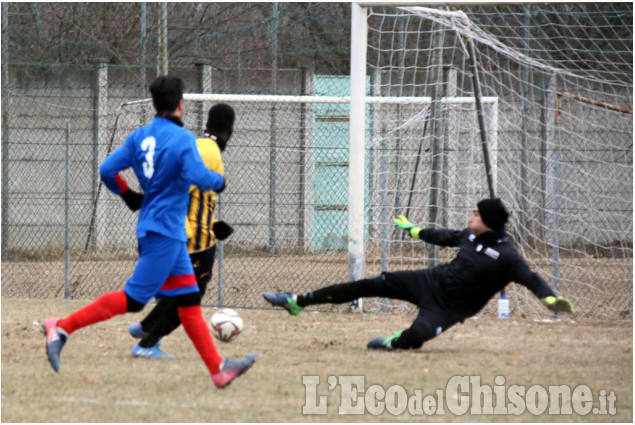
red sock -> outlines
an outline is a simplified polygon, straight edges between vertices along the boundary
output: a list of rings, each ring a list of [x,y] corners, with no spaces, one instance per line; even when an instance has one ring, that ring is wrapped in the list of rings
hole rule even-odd
[[[127,309],[127,300],[124,290],[104,294],[91,303],[73,313],[67,317],[59,321],[57,326],[65,331],[69,335],[76,330],[93,324],[102,321],[109,319],[114,316],[126,313]]]
[[[199,353],[201,357],[207,366],[211,374],[217,374],[220,370],[220,365],[223,359],[217,351],[210,331],[202,315],[202,310],[200,305],[187,307],[179,307],[178,311],[183,327]]]

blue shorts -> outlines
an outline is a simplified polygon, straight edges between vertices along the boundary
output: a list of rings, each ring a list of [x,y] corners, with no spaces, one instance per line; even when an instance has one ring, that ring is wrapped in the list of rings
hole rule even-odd
[[[139,258],[132,275],[127,282],[124,288],[124,292],[136,301],[145,304],[153,297],[159,298],[168,297],[197,292],[199,291],[186,243],[149,231],[146,236],[138,240]]]

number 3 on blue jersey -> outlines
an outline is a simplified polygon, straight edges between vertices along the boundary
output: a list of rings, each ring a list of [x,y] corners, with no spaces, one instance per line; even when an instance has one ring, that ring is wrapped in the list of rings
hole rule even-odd
[[[153,157],[155,152],[156,140],[153,136],[149,136],[142,141],[141,146],[142,151],[147,152],[145,156],[145,160],[142,165],[143,167],[144,176],[149,179],[152,178],[154,171],[154,161]]]

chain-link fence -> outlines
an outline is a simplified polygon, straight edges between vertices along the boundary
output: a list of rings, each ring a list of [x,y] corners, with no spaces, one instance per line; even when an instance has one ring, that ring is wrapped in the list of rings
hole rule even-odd
[[[368,76],[367,94],[377,96],[405,96],[393,82],[423,81],[409,89],[408,95],[431,100],[409,105],[373,104],[366,107],[366,181],[348,182],[349,105],[345,103],[252,101],[226,98],[237,112],[235,134],[223,156],[229,181],[228,190],[221,195],[215,216],[234,225],[236,233],[220,246],[205,304],[263,308],[262,290],[301,292],[348,280],[348,191],[365,187],[366,276],[386,270],[411,269],[453,259],[453,250],[434,251],[422,243],[405,239],[392,225],[392,216],[406,212],[416,224],[463,227],[474,202],[487,194],[479,134],[467,66],[463,63],[455,92],[450,91],[451,67],[442,79],[444,101],[437,112],[433,102],[437,83],[408,68],[404,73],[379,67]],[[149,103],[121,104],[148,97],[146,86],[157,74],[153,64],[122,65],[103,62],[104,50],[89,63],[32,64],[17,60],[3,60],[2,99],[2,297],[91,299],[104,292],[121,288],[133,269],[137,255],[134,229],[137,217],[99,183],[98,165],[132,130],[147,123],[154,115]],[[556,93],[541,82],[545,74],[533,71],[528,79],[543,89],[525,93],[519,83],[523,69],[495,70],[483,74],[485,117],[498,180],[498,191],[515,213],[509,230],[522,253],[547,280],[556,275],[561,291],[572,298],[584,318],[632,319],[632,116],[567,98],[560,103],[559,150],[545,149],[545,140],[554,140],[556,108],[543,99]],[[196,16],[210,18],[210,11],[183,9],[168,33],[172,34],[170,71],[185,80],[186,92],[247,95],[348,96],[351,85],[340,58],[332,50],[312,62],[302,42],[314,38],[313,55],[334,43],[333,34],[349,37],[341,20],[319,19],[293,11],[280,12],[277,41],[272,36],[275,18],[264,15],[239,30],[218,31],[218,39],[184,25]],[[186,101],[185,126],[200,135],[211,101]],[[525,290],[509,287],[516,313],[546,315]],[[553,192],[556,179],[560,195],[558,231],[554,232]],[[246,49],[250,38],[281,59],[274,64],[260,51]],[[145,55],[158,44],[152,22],[144,39]],[[632,98],[632,82],[604,100]],[[8,11],[20,11],[24,20],[35,15],[14,4]],[[8,40],[26,50],[20,34],[14,33]],[[186,58],[185,46],[197,46],[197,56]],[[62,43],[68,53],[85,45]],[[526,146],[527,160],[521,160],[520,139]],[[119,53],[133,61],[134,55],[122,47]],[[382,309],[382,302],[371,302],[366,308]],[[433,182],[434,167],[441,167],[437,183]],[[523,117],[529,117],[529,129],[519,125]],[[170,17],[177,13],[174,4],[169,4]],[[244,5],[252,13],[265,10]],[[388,308],[409,308],[391,302]],[[183,43],[194,33],[194,44]],[[568,80],[567,88],[582,87]],[[3,59],[8,55],[3,36]],[[436,184],[439,197],[431,197]]]
[[[131,272],[136,258],[135,217],[119,199],[100,185],[96,167],[131,131],[149,121],[154,114],[149,101],[124,106],[126,87],[116,86],[131,71],[98,66],[75,74],[75,87],[60,97],[68,72],[48,76],[56,90],[31,85],[12,101],[8,151],[8,222],[3,269],[3,296],[91,298],[103,292],[121,287]],[[224,156],[230,187],[220,198],[216,217],[231,223],[238,230],[221,248],[206,303],[236,306],[265,307],[260,295],[263,290],[289,290],[300,292],[348,279],[347,237],[348,169],[348,105],[307,102],[257,102],[237,96],[225,98],[237,111],[235,133]],[[408,211],[414,221],[425,224],[430,188],[431,155],[417,157],[426,120],[412,121],[415,116],[429,113],[430,103],[416,105],[375,105],[369,108],[367,167],[367,275],[376,274],[387,268],[420,268],[432,254],[421,244],[405,240],[391,225],[393,215]],[[455,155],[450,148],[444,178],[456,181],[447,188],[451,196],[440,212],[441,223],[450,227],[462,227],[472,199],[487,196],[483,182],[483,166],[477,133],[472,130],[473,106],[448,105],[443,115],[452,116],[448,138],[458,147]],[[617,282],[611,293],[619,294],[632,260],[607,246],[605,259],[565,260],[564,281],[592,280],[585,272]],[[280,89],[298,95],[339,95],[346,87],[346,78],[321,77],[299,70],[279,71],[287,86]],[[231,77],[200,66],[181,70],[188,87],[231,86]],[[190,129],[201,129],[212,101],[187,101],[185,123]],[[597,161],[587,157],[594,152],[572,146],[564,163],[568,173],[578,173]],[[548,253],[538,254],[541,248],[525,248],[531,262],[546,276],[550,275]],[[608,288],[564,287],[580,301],[595,289],[605,298]],[[605,112],[586,111],[587,120],[607,119]],[[561,255],[577,257],[575,240],[566,239],[572,250]],[[490,135],[499,131],[500,123],[490,122]],[[485,100],[486,110],[499,107],[498,102]],[[54,105],[61,97],[72,100],[71,105]],[[501,162],[499,173],[506,172],[510,160]],[[441,253],[441,261],[451,260],[452,252]],[[608,166],[627,159],[623,156],[606,162]],[[521,290],[517,302],[530,302]],[[582,224],[564,223],[565,228],[577,228]],[[629,226],[618,219],[613,228]],[[620,317],[631,314],[625,304]],[[82,79],[86,82],[81,92],[76,89]],[[584,249],[602,250],[601,244]],[[580,178],[564,178],[574,184]],[[379,304],[369,304],[367,308],[380,308]],[[535,308],[524,307],[525,311],[537,312]],[[67,272],[66,254],[71,261]],[[65,251],[67,236],[71,243]]]

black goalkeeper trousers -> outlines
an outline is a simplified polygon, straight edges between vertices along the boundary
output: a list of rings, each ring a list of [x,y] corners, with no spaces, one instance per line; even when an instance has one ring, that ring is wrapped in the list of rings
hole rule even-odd
[[[169,334],[180,326],[181,322],[178,312],[179,302],[178,297],[161,298],[151,311],[141,322],[141,326],[144,331],[148,332],[148,336],[142,339],[139,343],[140,347],[149,348],[157,344],[160,339]],[[195,276],[199,289],[199,300],[205,294],[207,286],[211,279],[216,247],[212,247],[204,251],[190,254]]]
[[[410,349],[420,348],[424,342],[435,337],[452,326],[458,321],[448,310],[441,301],[438,283],[434,281],[429,270],[419,270],[417,271],[404,271],[392,273],[386,273],[371,279],[364,279],[352,282],[333,285],[298,296],[297,302],[302,308],[309,305],[329,303],[337,304],[350,302],[359,298],[376,297],[383,297],[401,300],[412,303],[419,308],[419,313],[410,327],[404,330],[400,336],[392,341],[393,348]]]

